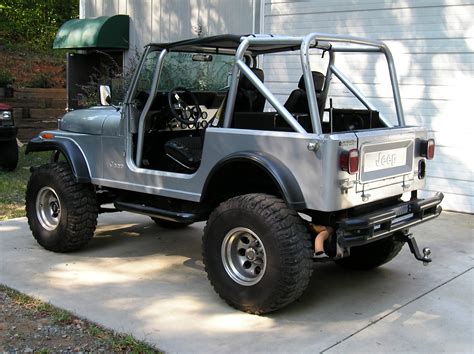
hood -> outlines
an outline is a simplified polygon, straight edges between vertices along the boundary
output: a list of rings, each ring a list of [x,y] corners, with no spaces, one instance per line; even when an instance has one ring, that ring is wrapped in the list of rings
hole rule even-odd
[[[101,135],[103,130],[103,125],[106,119],[110,116],[121,115],[114,107],[108,106],[98,106],[85,109],[79,109],[66,113],[61,119],[59,125],[59,129],[66,131],[80,133],[97,135]]]

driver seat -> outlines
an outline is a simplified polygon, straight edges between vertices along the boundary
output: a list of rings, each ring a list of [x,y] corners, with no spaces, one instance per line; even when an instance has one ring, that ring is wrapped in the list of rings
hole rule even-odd
[[[203,136],[188,136],[174,138],[166,142],[164,146],[166,155],[181,167],[178,172],[189,173],[195,172],[199,166],[201,161],[203,145],[204,140]],[[237,94],[234,111],[247,111],[262,112],[265,104],[265,98],[243,74],[239,81]],[[264,75],[262,70],[257,68],[252,68],[252,70],[262,82],[264,79]],[[222,103],[222,107],[225,107],[226,99]]]

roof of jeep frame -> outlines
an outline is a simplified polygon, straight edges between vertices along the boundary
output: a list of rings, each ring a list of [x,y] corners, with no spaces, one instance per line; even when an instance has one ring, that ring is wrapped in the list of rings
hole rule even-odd
[[[202,51],[218,53],[220,49],[235,51],[239,46],[241,42],[242,37],[252,36],[248,34],[244,35],[228,34],[223,35],[219,35],[207,37],[191,39],[168,43],[150,43],[149,46],[159,49],[165,49],[177,51]],[[300,50],[300,45],[277,44],[265,45],[258,44],[260,45],[250,45],[247,50],[249,52],[256,55],[260,54],[290,50]]]

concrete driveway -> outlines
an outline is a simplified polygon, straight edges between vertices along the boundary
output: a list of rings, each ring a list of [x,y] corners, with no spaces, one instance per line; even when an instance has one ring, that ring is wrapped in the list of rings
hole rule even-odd
[[[394,261],[374,271],[368,272],[345,271],[333,264],[318,265],[308,290],[298,302],[273,314],[262,316],[244,314],[229,307],[218,298],[207,281],[201,260],[200,245],[203,223],[196,224],[184,230],[171,231],[158,228],[149,218],[125,213],[101,215],[96,236],[85,250],[69,254],[56,254],[43,250],[33,239],[24,218],[0,223],[0,283],[37,297],[102,325],[147,341],[168,352],[316,352],[343,353],[360,351],[474,352],[474,323],[473,216],[445,213],[435,221],[414,229],[419,245],[432,247],[434,262],[426,268],[412,257],[407,246]]]

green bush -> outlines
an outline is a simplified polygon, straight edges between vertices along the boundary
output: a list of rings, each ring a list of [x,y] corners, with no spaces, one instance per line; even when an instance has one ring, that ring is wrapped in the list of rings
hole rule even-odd
[[[52,75],[47,73],[39,73],[34,75],[30,82],[26,85],[26,87],[33,88],[50,88],[54,87],[54,83],[51,78],[52,78]]]
[[[133,74],[138,66],[141,54],[142,53],[136,48],[133,56],[129,58],[128,62],[124,69],[116,62],[112,56],[105,52],[98,52],[103,55],[103,60],[99,66],[94,68],[94,73],[89,76],[89,81],[85,84],[79,86],[82,92],[79,102],[79,106],[84,107],[89,107],[101,104],[100,103],[99,90],[99,85],[108,85],[111,89],[112,104],[117,105],[121,103],[130,84]]]
[[[8,71],[0,69],[0,87],[5,87],[8,85],[13,83],[13,79],[12,75]]]

